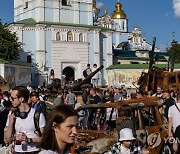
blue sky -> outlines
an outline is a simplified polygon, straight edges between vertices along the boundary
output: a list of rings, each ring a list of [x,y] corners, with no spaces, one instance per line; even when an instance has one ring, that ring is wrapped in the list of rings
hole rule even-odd
[[[132,31],[134,25],[138,25],[141,29],[147,40],[147,42],[152,43],[153,36],[157,37],[157,46],[162,48],[163,50],[166,46],[170,46],[172,39],[172,32],[175,31],[175,38],[179,43],[180,41],[180,0],[120,0],[123,6],[122,8],[125,12],[127,16],[129,23],[129,31]],[[0,20],[1,18],[3,23],[8,23],[13,22],[13,0],[0,0]],[[117,2],[117,0],[97,0],[97,5],[101,10],[101,15],[103,15],[105,7],[106,9],[107,7],[109,11],[109,15],[111,15],[115,9],[115,5]]]

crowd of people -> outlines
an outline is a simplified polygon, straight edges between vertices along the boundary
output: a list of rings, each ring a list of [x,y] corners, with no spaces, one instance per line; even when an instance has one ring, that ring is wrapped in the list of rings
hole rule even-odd
[[[23,154],[27,153],[38,154],[36,153],[45,154],[63,154],[69,153],[69,149],[75,141],[77,130],[75,129],[104,129],[100,123],[103,123],[103,120],[107,121],[107,117],[102,120],[95,118],[99,112],[105,113],[111,115],[113,123],[108,124],[117,129],[119,141],[112,146],[105,154],[131,154],[141,154],[139,153],[147,154],[148,151],[142,149],[136,137],[136,130],[131,107],[128,105],[122,105],[121,108],[113,113],[112,110],[107,111],[99,110],[82,111],[77,113],[76,109],[81,106],[85,106],[89,104],[93,104],[115,102],[119,102],[123,100],[127,100],[133,98],[131,88],[126,88],[125,86],[117,87],[99,87],[95,79],[92,83],[85,86],[81,95],[73,92],[72,89],[65,86],[59,88],[57,96],[53,101],[53,108],[51,112],[47,114],[47,106],[46,101],[50,91],[43,87],[32,88],[29,84],[27,87],[16,86],[10,91],[0,92],[0,142],[1,146],[8,145],[13,143],[14,154]],[[157,91],[154,95],[151,90],[146,93],[139,91],[136,94],[136,98],[151,97],[153,96],[162,98],[164,102],[161,108],[164,119],[168,124],[168,133],[169,139],[175,138],[179,138],[180,122],[179,113],[180,115],[180,93],[176,93],[173,89],[170,91],[163,91],[162,87],[157,87]],[[173,150],[177,152],[179,149],[178,143],[173,143]],[[88,64],[87,67],[90,74],[91,72],[90,67]]]

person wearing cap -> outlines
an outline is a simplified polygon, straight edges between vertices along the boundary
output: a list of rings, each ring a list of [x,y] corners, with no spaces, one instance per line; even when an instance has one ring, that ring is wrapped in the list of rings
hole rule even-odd
[[[140,154],[141,152],[141,148],[136,144],[132,144],[135,139],[136,141],[136,138],[134,138],[132,131],[130,128],[123,128],[125,129],[121,129],[120,132],[120,137],[118,142],[112,146],[111,147],[109,151],[104,154]]]

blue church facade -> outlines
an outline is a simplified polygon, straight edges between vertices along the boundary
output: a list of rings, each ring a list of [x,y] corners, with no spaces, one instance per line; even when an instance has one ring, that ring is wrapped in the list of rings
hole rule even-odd
[[[17,0],[14,0],[14,22],[8,27],[12,32],[16,32],[20,42],[22,43],[21,52],[21,60],[26,61],[27,57],[31,57],[33,66],[32,71],[32,85],[40,85],[44,82],[47,82],[47,77],[51,69],[54,69],[55,73],[55,77],[61,78],[66,69],[73,71],[73,76],[68,78],[75,79],[83,78],[82,72],[86,67],[87,63],[91,63],[91,67],[95,62],[98,66],[102,65],[106,68],[112,64],[112,43],[113,29],[101,26],[93,26],[93,0],[84,0],[80,2],[76,0],[58,0],[52,1],[46,0],[42,1],[36,0],[25,0],[21,1]],[[103,69],[102,74],[102,84],[105,85],[107,84],[107,74],[106,69]],[[69,74],[64,74],[67,76]]]

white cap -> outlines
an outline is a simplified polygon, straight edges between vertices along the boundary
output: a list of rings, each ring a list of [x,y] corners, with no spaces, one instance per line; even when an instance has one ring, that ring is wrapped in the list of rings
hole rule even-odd
[[[121,130],[120,131],[120,137],[119,141],[133,140],[135,140],[135,139],[133,135],[132,130],[129,128],[125,128]]]

